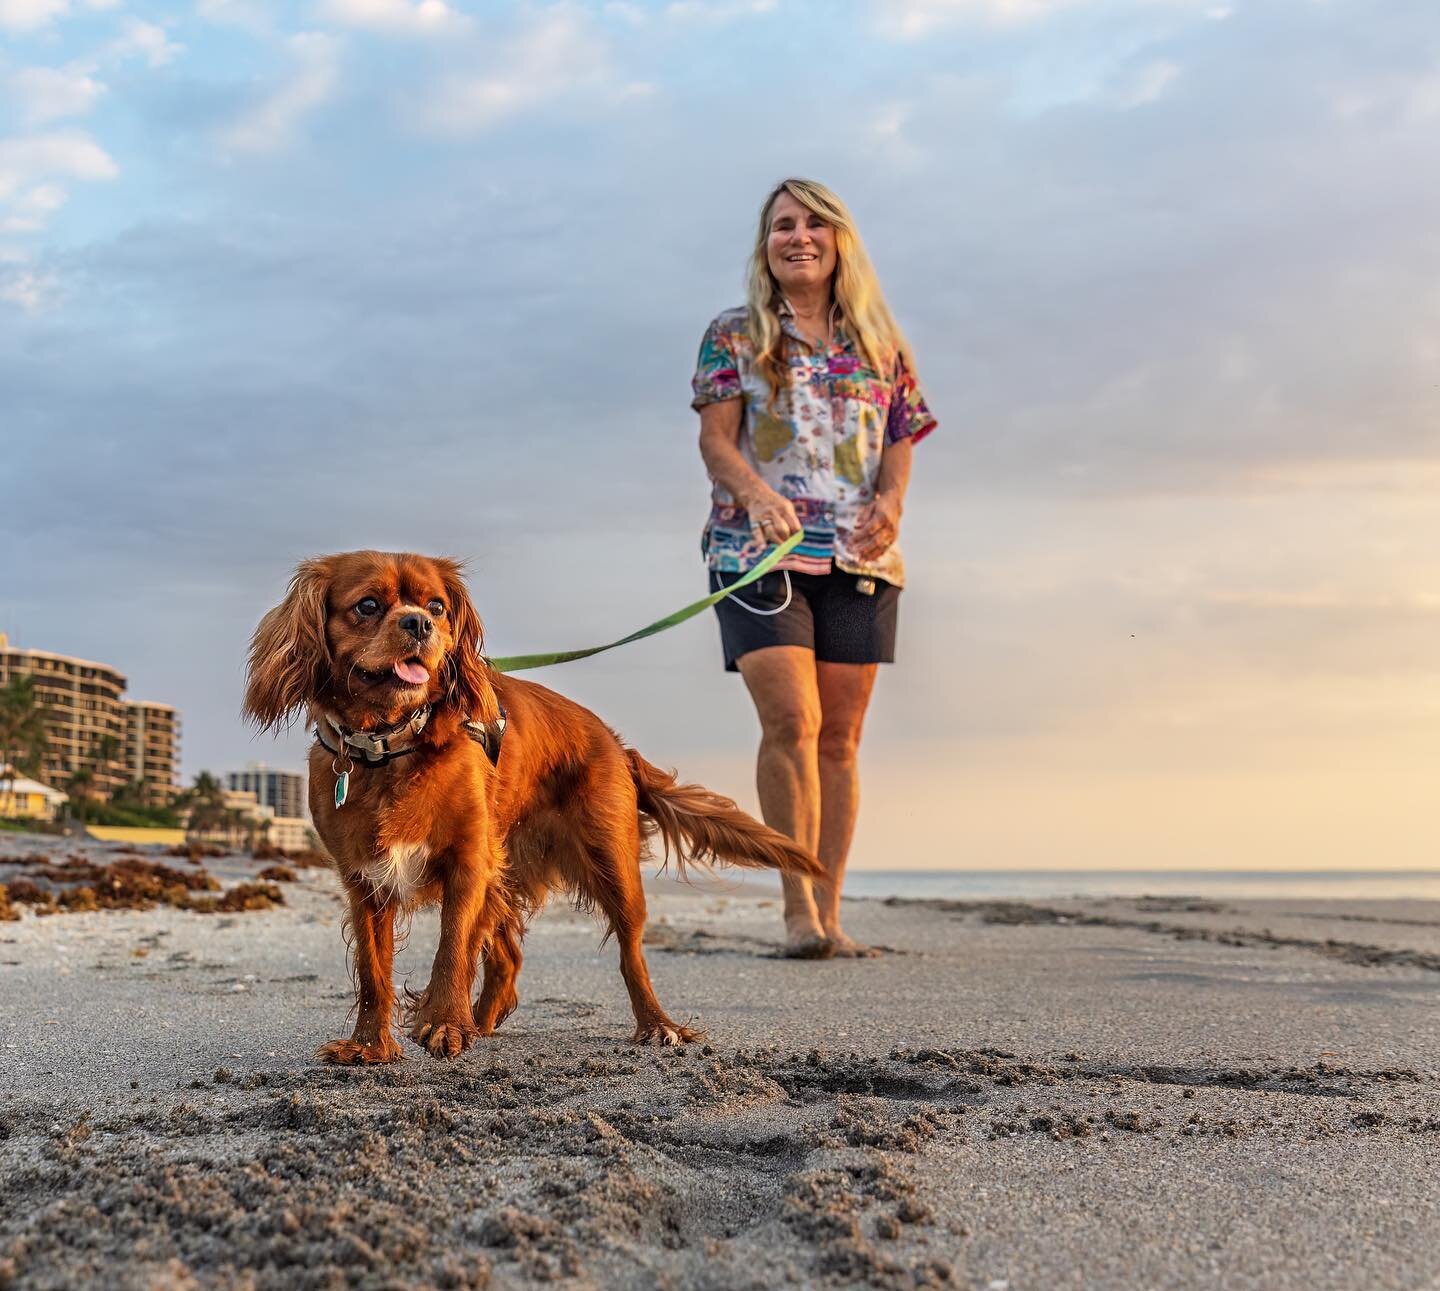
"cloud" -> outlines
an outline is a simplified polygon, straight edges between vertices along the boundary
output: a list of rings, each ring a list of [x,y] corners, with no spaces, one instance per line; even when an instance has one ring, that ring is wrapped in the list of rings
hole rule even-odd
[[[0,0],[0,28],[19,32],[36,30],[49,24],[53,19],[66,13],[68,9],[68,0]]]
[[[165,66],[183,51],[183,46],[171,41],[162,27],[130,17],[124,20],[120,35],[96,53],[72,60],[61,66],[32,66],[19,68],[7,76],[0,74],[0,94],[15,104],[24,123],[31,126],[88,115],[109,88],[96,74],[100,65],[118,63],[133,58],[141,58],[153,68]]]
[[[36,312],[49,300],[57,285],[52,277],[34,268],[27,257],[18,253],[0,250],[0,302],[14,305],[27,312]]]
[[[602,11],[605,16],[635,27],[644,26],[649,18],[646,11],[629,0],[610,0],[602,6]]]
[[[46,26],[55,19],[67,15],[70,11],[70,0],[0,0],[0,30],[6,29],[19,32],[36,31]],[[121,0],[84,0],[85,8],[93,10],[108,10],[119,4]]]
[[[246,636],[299,555],[353,545],[401,545],[468,555],[496,654],[609,639],[700,593],[695,544],[706,493],[685,386],[704,319],[736,300],[753,214],[768,181],[801,166],[834,184],[856,211],[942,427],[920,451],[905,522],[910,574],[902,664],[882,678],[866,746],[881,768],[923,740],[935,784],[962,784],[993,761],[1007,807],[1055,788],[1037,769],[1073,753],[1100,795],[1126,800],[1126,768],[1185,756],[1201,781],[1278,728],[1329,731],[1323,747],[1383,775],[1424,759],[1362,740],[1408,709],[1434,728],[1416,661],[1434,660],[1440,354],[1440,180],[1431,164],[1432,0],[1393,0],[1379,36],[1357,2],[1243,6],[1225,23],[1119,0],[1000,27],[957,21],[918,44],[873,41],[857,58],[853,22],[811,22],[802,60],[760,20],[716,28],[678,18],[536,1],[451,42],[346,39],[342,83],[294,92],[311,63],[277,42],[193,38],[184,77],[110,77],[125,201],[99,200],[52,245],[0,266],[0,375],[9,467],[28,487],[0,512],[0,542],[16,556],[0,599],[0,628],[28,627],[32,644],[112,659],[143,690],[185,709],[189,771],[256,757],[234,717]],[[749,790],[753,712],[717,674],[713,626],[700,622],[556,677],[658,758],[702,745],[736,759],[721,788]],[[385,111],[409,86],[478,85],[478,111],[441,142],[396,129]],[[251,104],[249,139],[299,143],[262,166],[214,166],[194,138]],[[0,215],[32,221],[75,177],[26,168]],[[872,857],[892,854],[913,824],[871,793]],[[663,86],[663,111],[601,112],[639,78]],[[599,581],[576,574],[576,553],[598,550],[646,578]],[[1337,123],[1329,104],[1348,88],[1375,105]],[[825,96],[837,65],[861,77],[851,95]],[[1313,754],[1289,747],[1272,762],[1306,776]],[[87,596],[65,596],[65,571],[84,564]],[[1202,783],[1166,801],[1189,810],[1205,800]],[[1013,108],[1022,63],[1033,106]],[[737,93],[737,66],[767,93]],[[1160,93],[1163,110],[1117,110]]]
[[[195,11],[205,21],[215,25],[239,28],[257,34],[265,34],[271,32],[274,26],[272,13],[261,0],[198,0]]]
[[[576,97],[618,101],[650,92],[645,83],[623,82],[616,73],[605,38],[585,11],[569,3],[530,12],[522,24],[506,36],[488,43],[475,53],[476,68],[446,77],[420,107],[421,120],[432,128],[459,133],[486,130],[509,118],[554,102]]]
[[[919,39],[945,27],[967,23],[998,27],[1020,26],[1038,22],[1066,11],[1088,8],[1100,10],[1106,7],[1104,0],[874,0],[878,19],[887,31],[904,40]],[[1230,11],[1218,11],[1205,0],[1132,0],[1127,7],[1136,10],[1174,8],[1193,9],[1215,19],[1226,17]]]
[[[108,57],[118,60],[133,57],[144,58],[152,68],[166,65],[184,51],[184,46],[171,41],[163,27],[132,17],[126,17],[121,36],[107,48]]]
[[[120,169],[111,156],[87,133],[75,129],[0,137],[0,235],[32,234],[43,230],[51,216],[66,203],[68,192],[61,180],[104,181],[116,178]],[[32,124],[83,112],[105,88],[81,72],[29,67],[16,74],[9,87]],[[5,298],[13,303],[32,300],[31,288],[14,286],[17,281],[34,284],[32,276],[9,269]]]
[[[260,100],[219,133],[219,141],[224,148],[235,153],[265,154],[281,151],[292,145],[305,118],[332,97],[339,82],[340,41],[323,33],[308,32],[290,36],[285,43],[295,67],[288,78],[265,94]]]
[[[55,184],[40,184],[20,191],[8,204],[6,213],[0,216],[0,234],[12,234],[37,232],[44,228],[50,216],[64,205],[68,196],[64,188]]]
[[[11,204],[34,198],[37,185],[56,178],[72,178],[76,180],[111,180],[120,174],[120,169],[105,150],[83,131],[70,130],[0,138],[0,204]]]
[[[1180,75],[1182,70],[1179,64],[1167,59],[1155,59],[1134,70],[1115,94],[1115,100],[1123,108],[1134,108],[1159,100]]]
[[[409,35],[436,36],[451,33],[470,24],[469,18],[440,0],[321,0],[318,12],[321,18],[341,25],[381,32]]]
[[[777,7],[777,0],[672,0],[666,6],[664,11],[666,18],[675,21],[715,25],[753,16],[774,12]]]
[[[106,91],[106,86],[91,75],[93,68],[72,65],[64,67],[23,67],[10,76],[6,88],[7,96],[19,106],[22,121],[31,126],[88,114],[98,100]]]
[[[861,142],[882,165],[902,170],[914,170],[923,164],[928,154],[914,143],[906,129],[914,112],[914,104],[906,102],[882,102],[876,104],[860,135]]]

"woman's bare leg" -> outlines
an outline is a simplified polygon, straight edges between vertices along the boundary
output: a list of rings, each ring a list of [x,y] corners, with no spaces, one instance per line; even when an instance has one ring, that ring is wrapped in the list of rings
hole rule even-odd
[[[737,663],[755,704],[762,732],[757,761],[757,785],[764,822],[814,852],[820,840],[821,792],[818,746],[821,728],[821,704],[813,651],[799,646],[773,646],[745,653]],[[786,953],[798,957],[822,957],[830,952],[809,879],[783,874]]]
[[[836,955],[857,956],[871,953],[841,930],[840,914],[841,889],[859,807],[858,749],[865,715],[879,665],[820,662],[816,666],[822,721],[818,741],[818,767],[821,807],[817,854],[829,877],[814,884],[814,898],[823,931]]]

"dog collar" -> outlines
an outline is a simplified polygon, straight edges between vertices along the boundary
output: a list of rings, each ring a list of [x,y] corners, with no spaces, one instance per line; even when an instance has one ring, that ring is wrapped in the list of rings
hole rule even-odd
[[[338,738],[335,745],[326,740],[322,723],[316,722],[315,737],[322,747],[338,757],[357,749],[366,765],[378,766],[415,751],[418,746],[413,742],[396,747],[394,741],[406,734],[417,737],[427,724],[432,708],[427,705],[401,723],[372,731],[358,731],[345,727],[329,714],[323,715],[323,724],[329,726]],[[493,765],[498,765],[503,738],[508,724],[508,715],[502,705],[499,717],[491,722],[466,721],[463,725],[467,736],[480,745]]]
[[[315,734],[322,747],[337,755],[356,750],[367,765],[382,765],[397,757],[413,752],[416,746],[413,740],[407,744],[396,744],[407,736],[418,736],[427,723],[431,714],[431,705],[425,705],[401,722],[370,731],[356,730],[346,727],[329,714],[323,714],[323,723],[317,723]],[[324,739],[323,725],[328,725],[337,737],[337,746],[333,746]]]

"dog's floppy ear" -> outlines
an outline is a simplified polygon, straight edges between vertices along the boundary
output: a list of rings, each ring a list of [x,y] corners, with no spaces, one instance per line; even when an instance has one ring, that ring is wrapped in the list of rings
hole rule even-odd
[[[292,577],[284,600],[262,618],[253,636],[249,653],[248,678],[243,712],[264,731],[291,722],[297,712],[316,698],[331,673],[332,659],[326,636],[327,598],[331,575],[329,562],[320,558],[302,561]]]
[[[444,581],[450,617],[453,645],[446,662],[446,691],[443,702],[453,705],[463,719],[486,722],[495,720],[500,714],[499,703],[492,686],[489,667],[483,656],[483,626],[466,590],[460,562],[442,559],[435,561]]]

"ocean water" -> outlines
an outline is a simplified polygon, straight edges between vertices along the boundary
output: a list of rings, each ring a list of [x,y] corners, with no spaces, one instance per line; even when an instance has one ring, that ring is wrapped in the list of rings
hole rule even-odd
[[[1440,870],[1406,871],[1312,871],[1130,870],[1096,871],[1060,870],[1047,871],[851,870],[846,875],[844,890],[847,896],[970,899],[1041,899],[1071,896],[1193,896],[1216,899],[1440,900]]]

